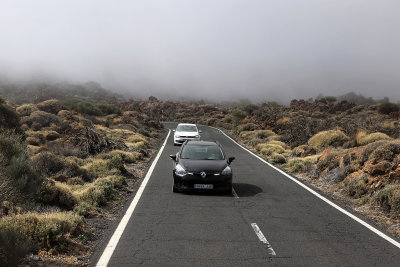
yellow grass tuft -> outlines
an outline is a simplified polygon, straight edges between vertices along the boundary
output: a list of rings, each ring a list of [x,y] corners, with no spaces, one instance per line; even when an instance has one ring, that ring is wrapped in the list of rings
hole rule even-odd
[[[326,131],[323,131],[316,134],[312,137],[309,139],[308,144],[317,148],[321,149],[329,147],[337,147],[341,146],[350,139],[349,138],[349,137],[344,134],[341,130],[330,130]]]

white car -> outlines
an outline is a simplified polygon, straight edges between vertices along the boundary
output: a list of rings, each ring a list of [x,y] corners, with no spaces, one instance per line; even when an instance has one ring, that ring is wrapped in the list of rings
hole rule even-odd
[[[176,130],[174,130],[174,145],[178,145],[183,143],[187,140],[196,140],[196,141],[200,140],[200,136],[201,130],[198,130],[197,125],[193,124],[182,123],[177,126]]]

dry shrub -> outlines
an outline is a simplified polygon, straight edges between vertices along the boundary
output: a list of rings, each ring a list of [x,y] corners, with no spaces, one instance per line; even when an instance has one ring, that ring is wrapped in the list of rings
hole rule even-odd
[[[243,125],[240,125],[238,128],[239,133],[240,132],[247,131],[253,131],[260,127],[259,126],[253,123],[247,123]]]
[[[342,146],[345,142],[349,141],[349,137],[344,134],[341,130],[330,130],[326,131],[323,131],[316,134],[312,137],[309,139],[308,144],[319,149],[321,149],[331,147],[337,147]]]
[[[324,171],[329,171],[338,167],[339,167],[340,163],[340,161],[338,157],[337,158],[337,153],[335,153],[329,150],[325,151],[324,151],[323,155],[320,157],[317,163],[317,173],[320,174]]]
[[[52,124],[56,125],[60,125],[61,123],[61,119],[56,115],[42,111],[35,111],[29,116],[23,117],[21,120],[22,123],[25,123],[34,130],[39,130],[43,128],[44,127],[48,127],[52,125]]]
[[[289,167],[290,172],[296,173],[299,172],[304,172],[308,169],[307,168],[305,161],[302,159],[290,159],[287,165],[288,169]]]
[[[54,114],[57,114],[61,109],[62,111],[63,107],[59,101],[60,100],[54,99],[50,99],[37,104],[37,108],[42,111]]]
[[[96,177],[105,177],[115,175],[120,175],[127,172],[124,166],[124,162],[121,155],[117,154],[116,154],[111,157],[112,158],[106,159],[96,159],[84,166],[84,167],[91,176]]]
[[[62,119],[65,120],[73,120],[74,116],[73,115],[70,111],[66,110],[60,110],[57,115]]]
[[[98,157],[102,159],[110,159],[116,155],[120,155],[125,163],[134,163],[142,158],[142,154],[141,154],[137,152],[128,152],[120,150],[115,150],[108,153],[102,154],[101,153]]]
[[[283,117],[283,118],[277,120],[276,123],[277,125],[282,126],[287,125],[291,120],[291,119],[287,117]]]
[[[262,144],[258,144],[256,147],[257,151],[258,151],[263,155],[269,155],[267,156],[274,154],[272,153],[281,154],[285,152],[285,149],[281,146],[277,144],[264,143]]]
[[[278,164],[282,164],[286,163],[286,159],[283,155],[274,153],[274,154],[271,155],[270,160],[273,163]]]
[[[383,140],[387,140],[391,139],[389,136],[383,133],[379,132],[377,132],[369,134],[363,131],[359,131],[361,132],[357,133],[356,138],[357,144],[362,146],[365,145],[378,141]]]
[[[277,136],[273,131],[269,130],[256,130],[254,131],[244,131],[239,134],[239,137],[245,142],[247,142],[251,140],[256,138],[259,139],[265,139],[269,140],[276,139]]]
[[[344,184],[346,188],[348,195],[357,198],[359,198],[365,195],[368,191],[368,179],[366,175],[361,176],[361,177],[356,174],[358,173],[353,173],[353,174],[349,176],[344,180]]]
[[[316,150],[314,147],[307,145],[301,145],[292,149],[292,155],[296,157],[303,157],[313,155],[315,155],[317,151]]]
[[[17,112],[21,117],[26,116],[30,116],[33,112],[38,111],[38,108],[33,104],[24,104],[20,106],[16,109]]]
[[[46,214],[28,213],[4,217],[0,219],[0,229],[14,232],[19,234],[30,241],[33,246],[33,252],[36,252],[40,250],[51,250],[62,251],[66,246],[70,245],[70,238],[78,237],[81,234],[85,234],[84,227],[84,222],[82,217],[71,212],[64,212],[60,213],[50,213]]]
[[[55,182],[51,180],[46,180],[42,185],[40,189],[40,194],[39,198],[41,202],[46,203],[44,204],[54,205],[71,210],[75,205],[77,201],[67,186],[65,186],[58,182]]]
[[[36,171],[41,173],[44,175],[56,177],[57,176],[62,176],[68,178],[79,176],[85,180],[89,180],[90,176],[85,169],[80,167],[75,161],[68,158],[61,157],[49,152],[40,152],[32,157],[31,161]]]
[[[64,169],[65,166],[63,160],[56,155],[52,153],[48,152],[40,152],[40,153],[36,155],[31,158],[32,165],[36,171],[41,173],[45,175],[54,175],[60,172]]]
[[[95,182],[88,184],[82,189],[79,191],[75,192],[75,194],[79,200],[80,203],[85,202],[95,206],[102,206],[106,205],[109,201],[113,199],[117,193],[117,189],[121,189],[127,186],[126,180],[124,176],[116,175],[106,177],[97,179]]]
[[[386,143],[384,143],[380,146],[373,150],[374,151],[370,154],[369,159],[371,159],[375,162],[381,161],[382,160],[393,161],[394,158],[399,154],[400,154],[400,142],[398,141],[389,141]]]
[[[389,185],[384,188],[375,194],[373,201],[381,207],[384,211],[392,214],[392,216],[398,218],[400,213],[400,186],[396,185]]]

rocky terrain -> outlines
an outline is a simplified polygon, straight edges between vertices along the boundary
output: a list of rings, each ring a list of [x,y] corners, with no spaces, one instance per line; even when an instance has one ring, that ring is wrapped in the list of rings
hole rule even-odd
[[[400,142],[399,105],[384,101],[376,103],[366,98],[356,101],[337,100],[333,97],[304,100],[294,100],[287,106],[276,103],[219,105],[200,102],[187,103],[159,100],[152,96],[147,101],[130,99],[126,101],[118,95],[114,95],[94,83],[82,87],[70,85],[63,94],[64,85],[39,87],[29,92],[30,102],[26,97],[24,88],[1,87],[0,118],[0,266],[21,264],[41,266],[48,265],[85,266],[102,232],[118,215],[124,202],[137,187],[137,183],[164,133],[161,121],[188,122],[218,127],[226,132],[239,142],[267,160],[366,216],[391,232],[400,236]]]
[[[31,266],[87,266],[92,250],[102,233],[102,229],[120,213],[119,207],[136,188],[136,183],[142,176],[147,162],[158,147],[158,142],[165,134],[159,121],[132,110],[121,110],[119,106],[114,104],[98,104],[94,101],[89,102],[81,99],[50,99],[35,103],[16,104],[0,98],[0,105],[0,238],[0,266],[12,266],[20,263]]]

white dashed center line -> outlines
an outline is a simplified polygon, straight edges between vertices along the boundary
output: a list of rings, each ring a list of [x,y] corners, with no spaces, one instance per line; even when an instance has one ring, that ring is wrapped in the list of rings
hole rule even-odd
[[[253,229],[258,237],[260,241],[267,245],[268,253],[271,255],[276,256],[276,254],[274,250],[268,241],[265,237],[256,223],[251,223],[251,225]]]

